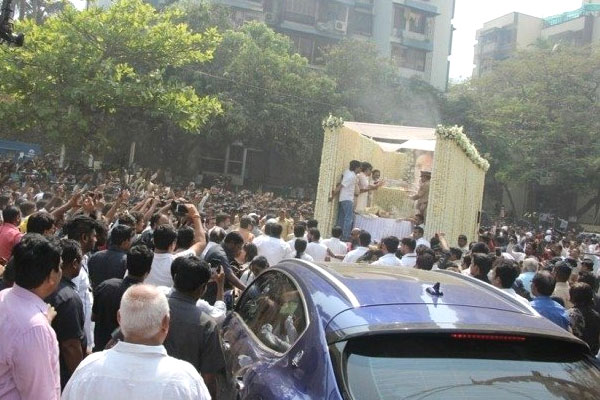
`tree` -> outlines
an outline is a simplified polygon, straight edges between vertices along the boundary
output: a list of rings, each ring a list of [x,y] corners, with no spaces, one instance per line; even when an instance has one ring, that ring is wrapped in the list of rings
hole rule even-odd
[[[599,103],[600,75],[600,52],[598,48],[544,47],[518,53],[513,59],[498,63],[493,70],[481,77],[452,88],[448,98],[446,118],[450,122],[463,123],[483,152],[489,153],[495,177],[502,183],[515,182],[524,183],[539,195],[537,200],[541,207],[565,215],[572,215],[577,194],[600,193],[600,144],[597,139],[600,123]],[[580,215],[587,210],[577,210]]]
[[[310,68],[306,59],[293,52],[291,42],[286,36],[276,33],[262,23],[252,22],[246,24],[238,30],[223,31],[223,40],[215,53],[214,60],[202,68],[190,67],[183,72],[199,91],[214,94],[223,103],[224,113],[210,122],[203,131],[213,142],[228,143],[239,141],[248,146],[262,150],[268,158],[276,154],[279,164],[264,167],[277,171],[288,171],[286,178],[301,183],[317,181],[322,135],[321,121],[328,113],[337,111],[337,98],[334,92],[335,82]],[[189,21],[191,27],[199,22]]]
[[[3,72],[0,88],[6,96],[0,104],[0,117],[3,131],[15,138],[26,133],[29,140],[48,145],[64,143],[79,150],[87,150],[96,154],[125,153],[131,140],[157,143],[156,151],[160,155],[160,144],[174,127],[186,132],[197,133],[210,117],[221,112],[221,105],[215,97],[199,96],[192,86],[187,86],[177,79],[166,75],[168,69],[210,61],[220,38],[215,29],[209,29],[202,33],[192,33],[185,24],[174,22],[182,15],[173,9],[159,14],[153,7],[138,0],[121,0],[107,10],[95,8],[80,12],[69,6],[58,16],[48,18],[42,25],[28,19],[17,28],[27,33],[27,46],[17,49],[5,47],[1,49],[0,68]]]

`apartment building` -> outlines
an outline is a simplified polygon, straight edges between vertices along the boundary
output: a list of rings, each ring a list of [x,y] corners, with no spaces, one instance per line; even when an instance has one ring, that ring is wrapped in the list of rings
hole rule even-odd
[[[473,76],[477,77],[483,74],[497,62],[509,58],[515,51],[524,49],[534,44],[540,39],[565,45],[583,46],[600,40],[600,0],[584,0],[579,9],[544,18],[540,18],[516,12],[511,13],[487,22],[476,34],[477,42],[474,53],[474,66]]]
[[[451,50],[453,29],[452,24],[455,0],[213,0],[232,8],[232,18],[235,24],[240,25],[249,20],[260,20],[270,25],[273,29],[290,37],[299,53],[309,59],[311,63],[317,65],[323,62],[323,52],[326,47],[347,38],[374,42],[381,56],[390,58],[396,63],[402,76],[409,77],[416,76],[440,90],[445,91],[447,87],[449,68],[448,58]]]

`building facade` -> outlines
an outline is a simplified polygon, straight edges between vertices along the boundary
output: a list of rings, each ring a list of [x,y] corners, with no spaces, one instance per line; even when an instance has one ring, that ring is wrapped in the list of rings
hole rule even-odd
[[[408,78],[416,76],[440,90],[445,91],[447,87],[449,68],[448,58],[451,50],[453,29],[452,22],[455,0],[213,0],[217,3],[231,7],[234,24],[239,25],[252,20],[264,21],[275,30],[290,37],[299,53],[307,58],[313,64],[318,65],[322,63],[325,48],[346,38],[370,41],[374,42],[381,56],[392,59],[399,69],[401,75]]]
[[[511,13],[487,22],[476,34],[477,42],[474,53],[474,77],[479,77],[492,67],[497,62],[509,58],[518,50],[524,49],[541,39],[555,43],[565,45],[583,46],[600,41],[600,0],[584,0],[580,9],[545,18],[540,18],[516,12]]]

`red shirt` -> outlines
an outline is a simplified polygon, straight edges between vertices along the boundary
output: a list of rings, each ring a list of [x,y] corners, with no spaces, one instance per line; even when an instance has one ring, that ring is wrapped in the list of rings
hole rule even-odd
[[[23,235],[20,231],[18,227],[10,223],[6,222],[0,226],[0,257],[4,258],[7,262],[9,260],[12,254],[13,249],[15,245],[19,243]]]

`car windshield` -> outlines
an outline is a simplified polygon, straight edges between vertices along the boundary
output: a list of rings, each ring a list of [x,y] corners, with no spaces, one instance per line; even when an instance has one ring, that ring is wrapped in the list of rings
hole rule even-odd
[[[353,340],[345,348],[345,377],[346,388],[352,399],[393,400],[443,399],[448,400],[482,399],[491,400],[495,399],[528,400],[567,399],[580,400],[600,398],[600,375],[598,367],[583,353],[581,348],[573,344],[529,339],[521,342],[457,339],[450,337],[401,337],[394,336]]]

